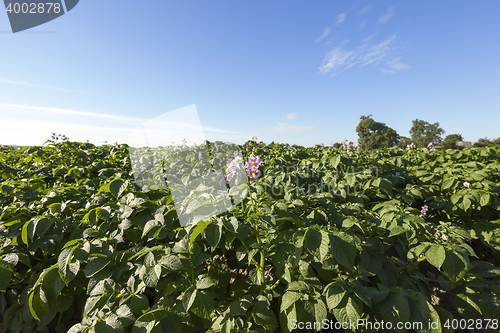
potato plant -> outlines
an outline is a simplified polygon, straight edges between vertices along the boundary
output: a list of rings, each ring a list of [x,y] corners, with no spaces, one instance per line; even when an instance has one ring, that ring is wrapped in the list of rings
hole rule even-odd
[[[50,140],[42,147],[0,147],[0,320],[10,332],[292,332],[292,322],[314,323],[355,321],[362,319],[373,322],[421,322],[425,325],[418,332],[453,331],[443,324],[452,318],[452,312],[432,302],[433,285],[451,293],[454,310],[464,319],[500,318],[500,151],[499,147],[467,148],[463,150],[395,149],[356,151],[326,147],[302,148],[281,144],[265,145],[251,140],[239,148],[245,160],[252,156],[260,156],[259,178],[239,187],[245,198],[228,211],[206,219],[199,213],[207,201],[214,199],[209,188],[182,208],[198,222],[181,227],[170,189],[153,186],[162,177],[160,169],[132,169],[128,146],[122,145],[96,147],[90,143]],[[170,157],[163,161],[163,170],[181,170],[195,162],[186,151],[177,147],[136,150],[144,165],[154,156],[161,160],[167,150]],[[225,165],[227,157],[199,147],[196,153],[210,159],[214,165]],[[425,324],[440,320],[440,327],[430,329]],[[189,183],[192,175],[186,174],[180,179]],[[369,332],[374,330],[360,328],[355,331]],[[321,331],[318,326],[307,331]]]

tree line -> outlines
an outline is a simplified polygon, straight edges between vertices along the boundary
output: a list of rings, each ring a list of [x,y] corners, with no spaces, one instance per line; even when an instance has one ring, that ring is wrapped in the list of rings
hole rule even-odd
[[[356,130],[358,134],[358,144],[362,150],[367,150],[394,147],[404,148],[413,143],[418,148],[423,148],[431,144],[435,147],[439,147],[443,149],[461,149],[462,147],[458,146],[456,142],[463,141],[463,136],[460,134],[453,134],[447,135],[443,140],[442,135],[446,132],[440,127],[438,122],[432,123],[418,119],[412,121],[413,125],[409,132],[410,137],[401,136],[393,129],[388,126],[384,123],[375,121],[371,115],[366,116],[362,115]],[[483,147],[494,144],[500,145],[500,137],[493,141],[486,138],[478,140],[473,146]]]

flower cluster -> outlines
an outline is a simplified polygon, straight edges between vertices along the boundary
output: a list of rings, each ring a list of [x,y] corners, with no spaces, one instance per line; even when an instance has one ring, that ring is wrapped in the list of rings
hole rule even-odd
[[[245,164],[245,165],[247,172],[248,177],[253,180],[257,180],[260,175],[259,167],[262,162],[262,160],[257,156],[258,157],[252,156],[250,156],[248,160]]]
[[[421,215],[422,217],[426,217],[427,215],[428,210],[428,206],[426,205],[424,205],[421,210]]]
[[[469,188],[470,187],[470,183],[466,181],[466,182],[463,183],[464,187]]]
[[[345,139],[343,143],[342,144],[342,148],[346,148],[353,147],[354,145],[354,143],[353,142],[348,140],[349,139]]]
[[[252,138],[253,141],[257,141],[257,136],[255,136],[253,137]]]
[[[239,156],[237,151],[235,151],[234,154],[234,159],[226,162],[226,175],[225,177],[227,181],[229,181],[234,177],[236,173],[240,168],[239,161],[240,163],[243,159]]]
[[[441,238],[446,241],[448,241],[449,238],[448,237],[443,231],[437,230],[439,231],[436,231],[435,235],[435,239],[437,239]]]
[[[51,138],[56,141],[60,139],[60,140],[64,141],[68,141],[69,139],[69,137],[64,136],[66,135],[60,134],[56,135],[56,133],[52,132],[51,134]]]
[[[126,294],[126,289],[121,289],[119,295],[118,293],[117,298],[119,298],[125,295],[123,294]]]
[[[412,142],[411,144],[406,146],[405,150],[409,150],[417,148],[416,147],[416,145]]]
[[[182,140],[182,144],[185,145],[187,144],[187,140],[185,138]]]
[[[435,150],[433,144],[433,142],[430,142],[427,146],[427,147],[429,150],[430,151],[434,151]]]

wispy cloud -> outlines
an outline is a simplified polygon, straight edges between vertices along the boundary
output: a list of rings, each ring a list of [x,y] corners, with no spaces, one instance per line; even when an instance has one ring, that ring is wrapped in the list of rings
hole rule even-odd
[[[24,86],[32,87],[62,91],[80,94],[89,95],[95,95],[97,94],[89,93],[84,91],[68,89],[51,86],[34,84],[29,83],[24,81],[12,80],[4,78],[0,78],[0,83],[10,84]]]
[[[323,74],[331,72],[335,75],[340,71],[356,66],[360,67],[369,65],[380,66],[383,73],[393,73],[409,67],[409,66],[401,62],[399,57],[395,56],[398,45],[396,35],[392,35],[381,42],[371,45],[365,43],[358,47],[350,50],[344,48],[343,44],[331,50],[324,59],[322,64],[319,68],[319,72]]]
[[[337,16],[336,24],[338,25],[342,24],[345,20],[346,16],[346,13],[342,13],[338,15]]]
[[[295,113],[288,113],[284,118],[284,120],[294,120],[296,118],[297,114]]]
[[[371,10],[372,6],[373,5],[368,5],[364,6],[360,11],[359,14],[362,15],[366,14]]]
[[[315,126],[305,126],[295,125],[287,123],[279,122],[277,126],[268,128],[264,128],[256,131],[261,133],[282,134],[301,134],[314,132],[324,130],[320,128]]]
[[[383,70],[381,71],[386,74],[391,74],[396,72],[402,70],[409,68],[410,66],[406,64],[400,62],[400,58],[398,57],[394,59],[386,63],[385,62],[386,68],[381,69]]]
[[[2,118],[0,134],[0,144],[33,145],[42,144],[52,131],[68,135],[72,140],[83,141],[90,138],[91,142],[100,143],[104,140],[126,142],[131,138],[127,136],[140,126],[144,129],[147,124],[149,142],[154,143],[155,136],[164,137],[167,132],[170,136],[176,136],[180,138],[177,142],[181,142],[182,138],[188,138],[189,143],[195,143],[194,137],[205,135],[216,140],[224,139],[233,142],[243,142],[251,136],[243,133],[199,124],[192,121],[193,117],[182,117],[182,114],[173,115],[169,112],[165,113],[161,119],[151,119],[127,116],[98,113],[58,108],[0,103],[0,120]],[[200,140],[204,140],[203,136]]]
[[[330,28],[328,27],[324,29],[323,34],[314,42],[316,43],[320,42],[322,40],[330,34]]]
[[[83,116],[93,118],[98,118],[112,120],[128,122],[133,124],[137,124],[137,122],[143,122],[147,120],[143,118],[114,115],[81,111],[67,109],[47,107],[31,106],[24,105],[10,104],[0,103],[0,107],[9,108],[19,109],[44,112],[64,114],[76,116]]]
[[[378,22],[383,24],[390,20],[393,17],[394,13],[394,7],[392,7],[388,9],[385,14],[378,19]]]

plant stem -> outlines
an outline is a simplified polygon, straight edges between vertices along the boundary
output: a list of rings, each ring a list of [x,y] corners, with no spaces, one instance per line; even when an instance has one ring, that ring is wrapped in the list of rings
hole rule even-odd
[[[258,221],[253,221],[253,217],[251,222],[253,222],[257,240],[258,244],[259,244],[260,262],[258,269],[261,275],[261,281],[263,285],[265,280],[264,270],[265,258],[263,250],[263,246],[258,227]],[[255,206],[251,190],[249,183],[251,183],[247,175],[247,184],[250,196],[251,203],[252,207],[252,212],[255,212]]]
[[[414,275],[410,275],[411,278],[414,278],[422,280],[434,282],[438,282],[438,280],[437,279],[433,279],[429,278],[421,277]]]

